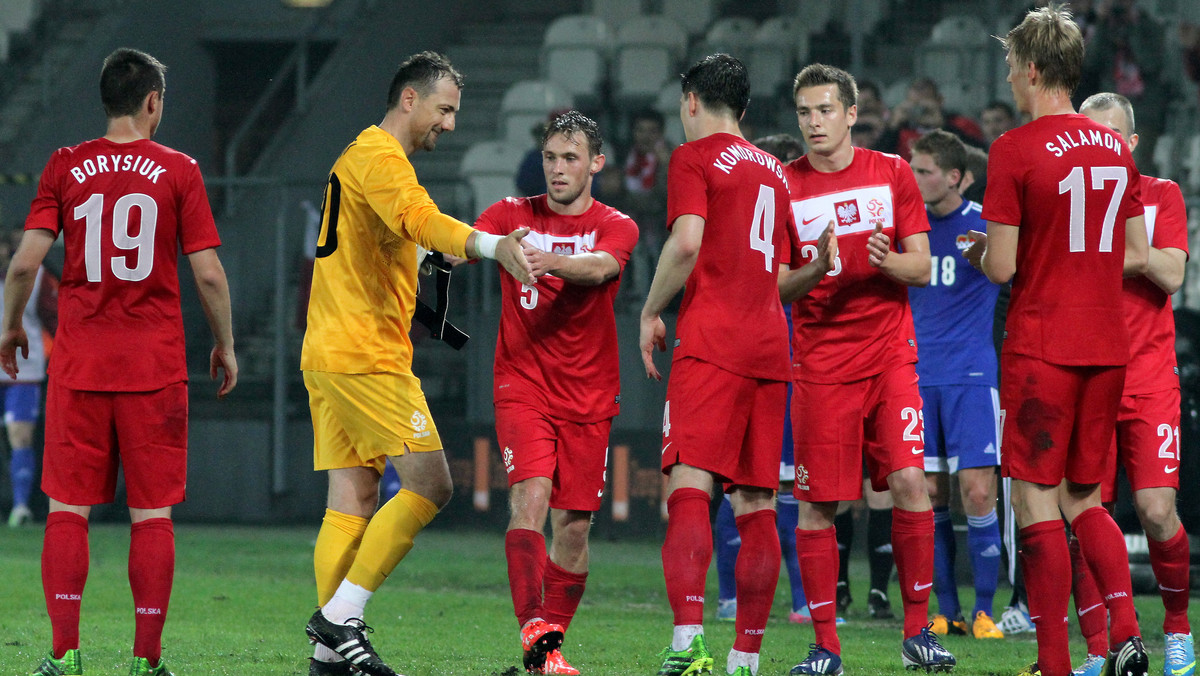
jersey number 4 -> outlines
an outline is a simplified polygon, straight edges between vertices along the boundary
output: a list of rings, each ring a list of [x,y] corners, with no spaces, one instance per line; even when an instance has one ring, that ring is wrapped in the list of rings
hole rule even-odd
[[[1126,167],[1116,166],[1092,166],[1090,170],[1092,191],[1102,191],[1106,182],[1115,181],[1116,185],[1109,199],[1109,203],[1102,224],[1098,251],[1103,252],[1112,252],[1113,232],[1118,211],[1128,183],[1128,171]],[[1059,184],[1059,194],[1069,194],[1070,205],[1069,252],[1085,252],[1086,184],[1083,167],[1074,167]]]
[[[761,184],[749,233],[749,243],[751,249],[762,253],[765,258],[765,268],[767,272],[775,272],[775,266],[773,262],[775,255],[775,249],[773,241],[773,233],[775,225],[775,209],[774,188]]]
[[[137,282],[146,279],[152,271],[154,260],[153,250],[158,211],[157,203],[151,196],[140,193],[132,193],[120,197],[113,206],[111,235],[114,246],[118,249],[137,253],[132,258],[137,262],[133,268],[129,266],[130,256],[116,255],[109,260],[112,275],[123,281]],[[88,282],[101,282],[103,278],[103,267],[101,245],[103,228],[104,194],[96,193],[74,209],[73,215],[76,220],[83,220],[85,224],[85,265]],[[131,214],[134,208],[138,208],[140,224],[136,235],[130,234]]]

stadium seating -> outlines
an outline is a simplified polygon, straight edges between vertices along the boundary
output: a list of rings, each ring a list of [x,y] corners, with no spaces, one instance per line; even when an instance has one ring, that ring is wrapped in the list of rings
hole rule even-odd
[[[716,15],[717,5],[717,0],[663,0],[663,15],[673,19],[690,35],[695,36],[703,34]]]
[[[527,143],[532,125],[544,120],[551,111],[572,107],[574,103],[572,95],[560,86],[552,82],[537,80],[528,80],[515,83],[506,90],[500,105],[501,124],[500,129],[500,138],[508,144],[520,147]]]
[[[617,36],[617,53],[613,76],[615,98],[618,104],[624,106],[637,106],[653,102],[666,81],[679,72],[679,65],[685,54],[687,45],[687,35],[675,20],[663,16],[645,16],[628,21],[620,27]]]
[[[695,55],[697,59],[710,54],[721,52],[730,54],[748,64],[750,48],[758,28],[756,22],[752,19],[741,17],[731,17],[717,20],[709,29],[700,45],[700,52]]]
[[[31,28],[41,10],[41,0],[3,0],[0,4],[0,64],[8,60],[12,35],[26,32]]]
[[[983,23],[971,16],[951,16],[940,20],[932,29],[930,38],[918,48],[915,69],[918,75],[928,77],[938,83],[947,109],[974,115],[991,97],[991,79],[995,77],[994,65],[997,61],[996,52],[988,49],[990,36]]]
[[[624,22],[644,15],[643,0],[590,0],[590,13],[602,19],[610,26],[617,30]]]
[[[773,96],[783,84],[791,81],[797,71],[797,64],[806,64],[809,45],[809,28],[804,19],[797,16],[779,16],[764,21],[755,34],[750,46],[749,66],[751,82],[751,94],[756,97]]]
[[[1193,195],[1200,192],[1200,134],[1195,134],[1190,137],[1187,143],[1183,160],[1183,166],[1187,173],[1186,186],[1186,192]]]
[[[602,18],[591,15],[567,15],[555,19],[546,30],[541,55],[541,73],[545,79],[560,86],[577,99],[598,99],[601,95],[604,81],[607,76],[608,61],[614,39],[612,31]]]
[[[682,143],[686,141],[679,114],[680,108],[681,87],[677,81],[670,81],[663,85],[654,102],[653,107],[664,116],[665,122],[664,135],[669,143]]]
[[[1166,133],[1159,135],[1152,153],[1152,160],[1159,175],[1165,177],[1178,176],[1179,168],[1177,160],[1176,138],[1171,134]]]
[[[472,213],[472,220],[476,217],[488,206],[506,197],[516,195],[515,176],[525,151],[519,146],[510,145],[502,141],[484,141],[472,145],[463,157],[459,172],[471,189],[473,202]]]

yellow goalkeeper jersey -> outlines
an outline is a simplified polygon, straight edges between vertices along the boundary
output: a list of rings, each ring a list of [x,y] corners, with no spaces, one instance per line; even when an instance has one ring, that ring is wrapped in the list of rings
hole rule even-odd
[[[326,189],[301,359],[301,370],[343,373],[411,373],[412,346],[409,334],[416,301],[418,266],[416,245],[465,258],[465,245],[473,228],[441,212],[417,179],[414,169],[397,139],[375,125],[361,132],[334,163]]]

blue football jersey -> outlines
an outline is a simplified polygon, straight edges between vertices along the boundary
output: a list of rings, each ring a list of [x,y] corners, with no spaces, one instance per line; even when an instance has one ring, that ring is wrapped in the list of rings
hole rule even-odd
[[[909,295],[918,351],[917,370],[921,386],[974,384],[997,386],[997,360],[992,340],[993,314],[999,288],[969,264],[961,253],[970,246],[967,230],[985,231],[986,224],[981,217],[981,205],[965,200],[960,208],[941,218],[927,213],[931,227],[928,234],[931,256],[931,278],[927,288],[909,287]]]

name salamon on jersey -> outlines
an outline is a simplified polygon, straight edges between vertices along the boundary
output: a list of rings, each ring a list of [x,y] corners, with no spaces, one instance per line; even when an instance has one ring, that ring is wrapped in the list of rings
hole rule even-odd
[[[165,172],[165,168],[151,159],[127,154],[128,155],[97,155],[94,161],[90,158],[86,159],[78,166],[71,167],[70,172],[79,184],[83,184],[87,178],[101,173],[118,172],[134,172],[146,177],[155,185],[160,175]]]
[[[1124,142],[1114,134],[1097,129],[1086,130],[1081,129],[1063,134],[1056,134],[1057,144],[1050,142],[1046,142],[1046,149],[1057,157],[1062,157],[1066,151],[1085,146],[1101,146],[1113,151],[1120,157],[1125,146]]]
[[[713,162],[714,167],[728,174],[742,160],[753,161],[773,172],[778,178],[783,179],[786,185],[786,180],[783,175],[781,163],[773,155],[738,144],[730,144],[726,149],[722,151]]]

